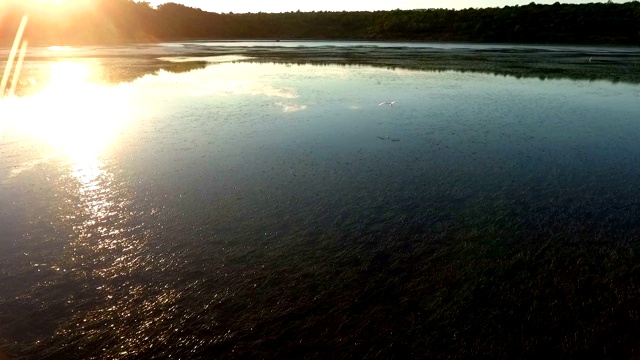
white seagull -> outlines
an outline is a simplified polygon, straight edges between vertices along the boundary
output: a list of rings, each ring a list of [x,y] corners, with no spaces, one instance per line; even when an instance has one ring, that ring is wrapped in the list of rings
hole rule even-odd
[[[378,106],[387,105],[389,105],[393,107],[394,104],[398,103],[398,101],[390,101],[392,102],[384,101],[386,102],[382,102],[378,104]]]

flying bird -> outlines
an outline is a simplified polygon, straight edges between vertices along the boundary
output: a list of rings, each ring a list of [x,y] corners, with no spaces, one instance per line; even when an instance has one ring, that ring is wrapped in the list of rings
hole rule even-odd
[[[390,101],[392,102],[384,101],[386,102],[382,102],[378,104],[378,106],[387,105],[389,105],[393,107],[394,104],[398,103],[398,101]]]

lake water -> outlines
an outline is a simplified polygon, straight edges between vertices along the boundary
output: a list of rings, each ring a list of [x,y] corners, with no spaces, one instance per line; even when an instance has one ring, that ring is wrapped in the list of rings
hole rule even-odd
[[[640,87],[631,70],[639,68],[640,51],[632,48],[448,45],[320,43],[227,43],[195,42],[108,48],[32,48],[27,56],[16,96],[0,99],[0,341],[8,355],[41,358],[217,357],[222,358],[410,357],[476,354],[521,355],[520,348],[503,343],[499,354],[487,350],[490,334],[476,322],[442,323],[439,311],[459,316],[475,312],[471,305],[508,314],[509,305],[477,302],[473,291],[465,301],[445,295],[466,280],[460,267],[469,254],[454,251],[460,243],[480,243],[497,264],[522,244],[531,245],[537,254],[552,242],[563,244],[599,244],[634,250],[640,234]],[[596,279],[607,276],[596,267],[590,270]],[[503,294],[518,303],[518,292]],[[521,322],[499,325],[520,329]],[[467,331],[465,340],[455,338]]]

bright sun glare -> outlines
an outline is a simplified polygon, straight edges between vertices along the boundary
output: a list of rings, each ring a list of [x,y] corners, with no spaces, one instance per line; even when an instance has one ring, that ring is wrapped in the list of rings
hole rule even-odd
[[[62,153],[74,161],[97,157],[109,146],[126,121],[128,112],[126,88],[122,87],[111,88],[87,82],[92,70],[91,64],[79,62],[58,62],[50,66],[50,82],[44,91],[26,98],[8,98],[0,101],[0,110],[7,115],[5,127],[12,131],[47,145],[56,153]]]
[[[50,5],[54,4],[55,5],[63,3],[69,0],[27,0],[26,2],[29,4],[39,6],[46,5]]]

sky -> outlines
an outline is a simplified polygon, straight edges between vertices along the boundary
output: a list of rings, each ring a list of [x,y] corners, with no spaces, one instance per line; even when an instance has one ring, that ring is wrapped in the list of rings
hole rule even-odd
[[[221,13],[274,12],[305,11],[355,11],[359,10],[370,11],[378,10],[411,9],[443,8],[454,9],[496,7],[519,5],[526,5],[533,1],[539,4],[552,4],[557,1],[576,4],[607,1],[585,0],[562,1],[558,0],[528,0],[524,1],[510,0],[393,0],[306,0],[302,1],[282,0],[189,0],[144,0],[149,2],[154,6],[168,2],[173,2],[207,11]],[[619,0],[613,2],[620,3],[626,2]]]

